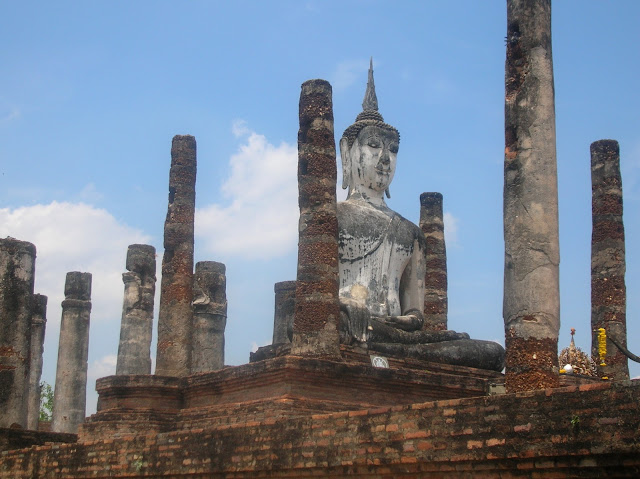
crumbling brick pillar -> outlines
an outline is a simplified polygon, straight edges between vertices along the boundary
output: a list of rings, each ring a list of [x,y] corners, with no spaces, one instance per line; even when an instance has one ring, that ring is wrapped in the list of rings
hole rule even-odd
[[[31,243],[8,237],[0,240],[0,427],[8,427],[15,425],[27,428],[27,410],[29,383],[30,345],[30,325],[32,313],[36,251],[35,246]]]
[[[52,428],[53,432],[77,433],[79,425],[84,421],[86,409],[86,394],[88,359],[89,332],[91,305],[91,289],[92,277],[91,273],[69,272],[66,277],[65,288],[65,299],[62,303],[62,312],[52,418]]]
[[[227,310],[225,264],[212,261],[203,261],[196,264],[193,288],[193,336],[191,358],[191,373],[214,371],[224,367],[224,353],[225,339],[224,335],[227,316]]]
[[[116,372],[116,375],[151,374],[151,364],[150,351],[152,336],[154,301],[156,277],[156,249],[151,245],[133,244],[128,247],[126,262],[127,272],[123,273],[124,294]]]
[[[274,289],[275,297],[274,320],[274,327],[272,344],[290,343],[290,332],[292,332],[294,314],[295,312],[295,303],[296,281],[275,282]]]
[[[620,171],[620,159],[618,142],[614,140],[601,140],[591,144],[592,204],[591,292],[592,357],[599,358],[598,330],[603,327],[607,334],[626,348],[626,328],[625,243],[623,213],[622,183]],[[626,356],[608,340],[604,365],[597,361],[600,375],[618,380],[629,379],[628,361]]]
[[[557,344],[560,320],[559,315],[559,254],[558,209],[554,91],[551,40],[551,0],[507,0],[507,15],[505,102],[504,223],[505,255],[503,312],[506,338],[506,388],[511,392],[557,386],[559,381]]]
[[[310,80],[303,83],[299,105],[298,166],[299,204],[300,209],[298,261],[292,348],[291,354],[312,357],[340,358],[338,326],[339,313],[338,258],[338,231],[336,197],[336,185],[337,173],[332,104],[332,90],[329,83],[323,80]]]
[[[435,331],[447,329],[448,296],[447,287],[448,283],[447,276],[447,267],[446,248],[444,232],[443,209],[443,198],[441,193],[433,192],[425,192],[420,195],[420,219],[419,224],[427,242],[426,259],[425,290],[424,306],[425,330]]]
[[[46,322],[47,296],[39,294],[35,294],[33,298],[33,310],[31,320],[31,328],[30,361],[29,380],[28,411],[27,428],[31,430],[37,430],[39,421],[40,411],[40,398],[41,394],[40,385],[43,363],[43,356]]]
[[[168,376],[187,376],[190,371],[191,339],[192,329],[192,310],[191,306],[193,285],[195,194],[196,172],[196,139],[192,136],[177,136],[173,138],[171,153],[171,164],[169,184],[169,201],[164,233],[164,254],[162,268],[161,289],[158,328],[158,340],[156,362],[156,374]]]

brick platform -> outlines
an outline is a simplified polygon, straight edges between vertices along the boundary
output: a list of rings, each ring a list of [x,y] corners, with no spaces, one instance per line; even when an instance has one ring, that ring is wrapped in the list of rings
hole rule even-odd
[[[343,347],[344,361],[285,356],[182,378],[154,376],[114,376],[98,379],[96,388],[99,394],[98,411],[85,422],[80,433],[80,439],[108,438],[118,435],[139,433],[176,431],[189,427],[207,427],[235,422],[240,418],[258,420],[386,406],[417,403],[432,400],[479,396],[487,395],[493,386],[503,384],[503,376],[499,373],[470,368],[415,361],[402,361],[390,359],[390,370],[371,367],[369,356],[361,351]]]
[[[268,413],[270,401],[243,417],[208,427],[196,427],[182,421],[182,429],[171,432],[123,435],[101,440],[82,438],[75,444],[44,445],[0,454],[0,478],[58,477],[200,477],[223,478],[276,477],[342,477],[395,478],[466,477],[483,478],[638,477],[640,473],[640,381],[628,381],[616,383],[600,383],[504,395],[445,400],[324,414],[303,414],[277,417]]]

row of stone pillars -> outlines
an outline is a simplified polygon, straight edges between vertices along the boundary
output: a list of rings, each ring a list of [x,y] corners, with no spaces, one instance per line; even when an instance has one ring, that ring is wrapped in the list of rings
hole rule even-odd
[[[38,428],[40,408],[40,383],[43,361],[42,357],[46,325],[47,296],[34,293],[36,249],[33,244],[11,238],[0,239],[0,411],[0,427],[20,427],[34,430]],[[86,385],[89,325],[91,305],[91,277],[89,273],[69,272],[66,279],[60,332],[53,411],[52,430],[58,432],[75,432],[85,416]]]
[[[173,141],[169,191],[169,205],[165,227],[165,249],[159,323],[158,374],[177,376],[220,369],[224,364],[224,329],[226,322],[226,287],[224,264],[208,261],[197,263],[193,275],[193,223],[195,207],[195,138],[188,136],[176,136]],[[36,247],[30,243],[9,238],[0,240],[0,387],[0,427],[26,427],[37,430],[40,408],[40,384],[46,316],[47,297],[34,293]],[[66,278],[60,333],[53,410],[52,430],[56,432],[76,432],[85,418],[90,314],[91,308],[91,273],[69,272]],[[122,320],[116,374],[151,374],[150,350],[152,330],[156,273],[155,249],[148,245],[131,245],[127,251]]]
[[[211,261],[198,262],[194,267],[194,237],[195,189],[197,166],[196,142],[194,137],[177,135],[172,140],[168,208],[164,230],[164,242],[158,327],[158,338],[155,374],[176,377],[219,369],[224,366],[224,333],[227,311],[225,264]],[[127,254],[126,267],[128,271],[123,274],[124,296],[116,375],[151,374],[151,360],[150,356],[156,276],[156,251],[151,245],[130,245]]]

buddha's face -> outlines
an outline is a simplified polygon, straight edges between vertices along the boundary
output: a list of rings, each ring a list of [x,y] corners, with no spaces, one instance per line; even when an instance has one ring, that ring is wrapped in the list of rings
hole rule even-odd
[[[366,126],[359,133],[350,150],[351,182],[354,187],[360,186],[383,193],[390,185],[395,173],[399,140],[398,135],[392,131],[374,126]]]

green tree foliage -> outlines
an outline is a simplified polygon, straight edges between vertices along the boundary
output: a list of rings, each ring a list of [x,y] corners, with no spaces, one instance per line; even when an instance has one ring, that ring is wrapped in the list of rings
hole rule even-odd
[[[43,381],[40,384],[40,408],[39,421],[51,421],[52,419],[53,402],[54,394],[52,387],[47,382]]]

